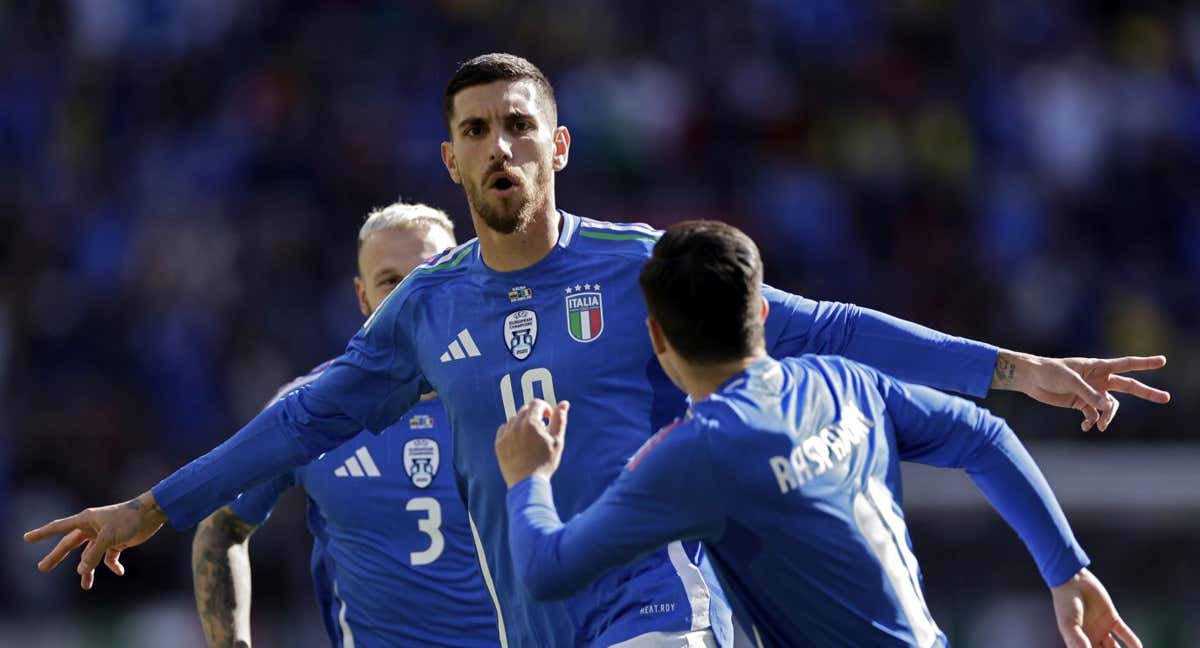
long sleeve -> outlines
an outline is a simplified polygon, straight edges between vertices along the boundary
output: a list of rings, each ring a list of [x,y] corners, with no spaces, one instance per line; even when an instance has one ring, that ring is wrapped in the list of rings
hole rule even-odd
[[[239,493],[310,462],[322,452],[335,448],[361,431],[361,427],[348,417],[328,411],[321,415],[310,410],[302,389],[266,409],[232,437],[213,450],[176,471],[152,488],[152,493],[174,527],[181,529],[192,527],[213,511],[236,498]]]
[[[555,508],[550,481],[534,476],[514,486],[508,493],[509,539],[516,573],[535,598],[542,600],[566,598],[610,570],[629,563],[675,540],[701,539],[719,535],[724,516],[713,503],[720,500],[710,479],[711,464],[700,441],[681,427],[666,428],[650,440],[613,485],[595,503],[563,526]]]
[[[888,415],[894,423],[897,443],[901,459],[935,466],[961,468],[966,471],[990,503],[1022,540],[1034,558],[1045,583],[1051,587],[1060,585],[1090,562],[1075,538],[1065,516],[1040,470],[1014,433],[1004,421],[972,403],[919,386],[904,384],[876,373],[879,388],[884,397]]]
[[[256,526],[262,525],[270,516],[280,497],[295,484],[294,472],[289,472],[268,480],[240,494],[228,505],[238,518],[249,524]]]
[[[946,334],[873,310],[836,302],[818,302],[764,286],[762,291],[771,309],[766,323],[767,350],[776,358],[791,357],[809,353],[840,355],[877,368],[903,380],[939,389],[980,397],[987,396],[999,350],[994,346]]]
[[[241,492],[312,461],[322,453],[340,445],[363,430],[382,431],[418,401],[422,380],[409,339],[396,323],[402,300],[391,298],[351,341],[345,353],[334,361],[318,379],[290,393],[268,407],[232,437],[213,450],[176,471],[154,487],[151,492],[173,526],[180,529],[193,526],[216,509],[232,501]]]

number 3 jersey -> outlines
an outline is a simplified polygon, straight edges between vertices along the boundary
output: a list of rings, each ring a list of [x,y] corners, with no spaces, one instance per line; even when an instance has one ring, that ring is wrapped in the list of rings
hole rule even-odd
[[[653,632],[680,633],[712,627],[720,639],[731,626],[721,600],[698,570],[696,548],[674,543],[630,566],[616,569],[564,603],[535,601],[515,576],[508,546],[507,489],[493,453],[496,428],[531,398],[572,401],[569,444],[553,482],[555,502],[565,520],[585,509],[616,479],[631,456],[658,428],[686,411],[685,398],[662,373],[648,338],[638,276],[659,235],[646,225],[618,225],[562,213],[558,242],[538,263],[516,272],[496,272],[484,264],[477,239],[452,249],[414,270],[380,307],[321,377],[269,408],[225,444],[159,483],[152,491],[174,526],[187,526],[252,484],[343,442],[363,428],[380,432],[402,418],[423,391],[436,390],[446,407],[454,437],[453,464],[467,491],[468,510],[480,540],[482,574],[499,608],[498,622],[509,646],[606,646]],[[766,324],[768,352],[779,358],[810,352],[840,354],[881,367],[898,377],[939,388],[977,395],[987,392],[996,358],[995,347],[948,336],[854,305],[813,301],[764,287],[770,311]]]
[[[311,569],[318,604],[333,647],[395,646],[494,647],[499,645],[495,612],[480,575],[467,515],[451,467],[449,425],[440,399],[423,400],[380,436],[365,431],[309,464],[243,493],[230,506],[238,517],[254,526],[265,522],[281,494],[293,486],[303,488],[308,498],[308,524],[314,540]],[[309,383],[319,375],[324,365],[285,388],[283,394]]]

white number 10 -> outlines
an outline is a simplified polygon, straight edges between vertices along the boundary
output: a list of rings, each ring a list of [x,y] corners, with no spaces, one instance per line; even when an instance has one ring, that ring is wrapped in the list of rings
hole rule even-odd
[[[540,384],[543,399],[553,405],[557,403],[553,385],[553,379],[549,370],[545,368],[535,368],[524,372],[521,377],[522,404],[527,404],[535,398],[534,386]],[[507,420],[515,416],[517,412],[517,408],[511,375],[506,375],[500,380],[500,389]]]

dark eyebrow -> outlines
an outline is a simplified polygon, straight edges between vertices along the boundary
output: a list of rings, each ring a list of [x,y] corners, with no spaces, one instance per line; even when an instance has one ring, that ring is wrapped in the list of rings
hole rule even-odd
[[[467,117],[460,121],[457,126],[458,130],[461,130],[468,126],[477,125],[481,125],[485,123],[484,119],[477,117]]]

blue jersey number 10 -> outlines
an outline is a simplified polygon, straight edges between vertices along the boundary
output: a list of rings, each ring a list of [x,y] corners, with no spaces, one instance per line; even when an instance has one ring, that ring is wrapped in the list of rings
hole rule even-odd
[[[520,376],[520,383],[522,395],[522,404],[527,404],[537,397],[535,393],[535,386],[540,386],[541,397],[552,405],[558,403],[555,395],[552,376],[549,370],[545,368],[534,368],[526,371]],[[515,416],[518,408],[516,402],[514,389],[512,384],[513,380],[511,375],[505,375],[500,382],[500,389],[507,420]]]

